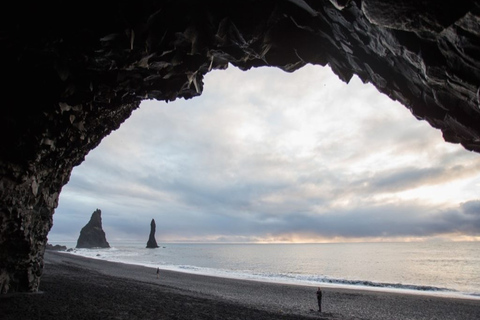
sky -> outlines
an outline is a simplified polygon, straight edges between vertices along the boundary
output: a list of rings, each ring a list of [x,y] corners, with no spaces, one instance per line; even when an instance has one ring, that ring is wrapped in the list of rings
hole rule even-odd
[[[145,101],[120,128],[105,138],[97,148],[91,151],[81,165],[74,168],[69,182],[62,190],[48,241],[75,241],[97,207],[102,211],[103,228],[110,243],[123,240],[148,241],[151,218],[156,220],[156,238],[159,242],[325,242],[467,240],[480,240],[480,154],[467,151],[462,146],[445,142],[440,131],[415,118],[408,109],[379,92],[371,84],[364,84],[355,76],[347,86],[327,67],[308,65],[292,73],[265,67],[242,72],[234,67],[213,71],[205,76],[203,95],[189,100],[179,99],[169,103],[151,100]]]

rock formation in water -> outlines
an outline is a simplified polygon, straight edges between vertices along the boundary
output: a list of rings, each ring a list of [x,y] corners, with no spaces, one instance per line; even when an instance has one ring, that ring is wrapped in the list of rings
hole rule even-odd
[[[46,250],[57,251],[67,251],[67,247],[62,245],[56,245],[48,244],[47,242],[46,249]]]
[[[170,101],[180,98],[188,99],[202,94],[204,75],[214,69],[224,69],[230,64],[243,70],[263,66],[277,67],[290,73],[307,64],[328,65],[346,83],[356,74],[365,82],[373,83],[379,91],[407,107],[417,119],[425,121],[441,131],[446,141],[462,144],[468,150],[480,152],[480,2],[467,0],[232,0],[227,2],[208,0],[178,0],[150,1],[146,0],[86,1],[19,1],[9,3],[9,9],[0,13],[2,77],[2,106],[0,113],[0,292],[37,291],[43,267],[43,254],[60,192],[69,179],[72,168],[82,163],[86,154],[98,145],[102,139],[119,126],[144,99]]]
[[[156,226],[154,218],[153,220],[152,218],[150,232],[148,241],[147,242],[146,248],[158,248],[157,242],[155,238]]]
[[[81,230],[80,235],[77,242],[76,248],[109,248],[110,246],[106,239],[105,233],[102,227],[101,210],[98,209],[93,212],[90,220]]]

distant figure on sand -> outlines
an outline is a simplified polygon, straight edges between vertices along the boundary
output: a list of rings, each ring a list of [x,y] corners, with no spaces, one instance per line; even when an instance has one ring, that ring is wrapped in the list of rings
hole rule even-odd
[[[316,293],[317,297],[318,307],[318,312],[322,312],[322,306],[321,308],[322,300],[322,292],[319,286]]]
[[[159,277],[160,269],[157,267],[156,273],[157,275],[157,280]]]

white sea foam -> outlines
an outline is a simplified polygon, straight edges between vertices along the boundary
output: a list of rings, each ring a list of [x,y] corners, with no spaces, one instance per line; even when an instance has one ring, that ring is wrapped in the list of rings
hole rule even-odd
[[[92,258],[198,274],[240,279],[302,285],[338,287],[411,293],[475,299],[480,299],[480,252],[476,243],[426,244],[327,244],[306,245],[210,244],[167,244],[157,249],[146,249],[143,243],[123,243],[107,249],[76,249],[71,253]]]

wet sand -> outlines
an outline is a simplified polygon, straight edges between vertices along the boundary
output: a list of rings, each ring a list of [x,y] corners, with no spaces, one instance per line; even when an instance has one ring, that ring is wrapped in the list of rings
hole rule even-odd
[[[373,291],[332,288],[323,288],[323,312],[317,312],[316,287],[269,283],[198,275],[162,270],[158,280],[154,268],[130,265],[80,257],[66,253],[47,251],[45,255],[45,266],[39,293],[29,294],[11,294],[0,296],[0,320],[45,319],[167,319],[189,320],[198,319],[250,319],[254,320],[287,319],[432,319],[459,320],[480,319],[480,300],[475,300]]]

